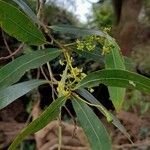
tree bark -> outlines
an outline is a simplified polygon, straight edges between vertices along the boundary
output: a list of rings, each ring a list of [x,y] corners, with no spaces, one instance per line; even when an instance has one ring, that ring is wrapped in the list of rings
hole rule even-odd
[[[130,55],[133,48],[137,43],[137,36],[139,29],[138,17],[141,9],[143,0],[122,0],[122,7],[119,21],[116,27],[115,28],[115,36],[121,48],[123,55]]]

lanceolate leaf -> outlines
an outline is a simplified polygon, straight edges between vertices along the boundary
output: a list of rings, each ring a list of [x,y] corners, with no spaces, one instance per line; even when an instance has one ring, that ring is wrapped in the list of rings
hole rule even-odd
[[[117,117],[116,117],[105,108],[93,95],[86,90],[84,89],[80,89],[82,90],[76,90],[79,95],[80,95],[88,101],[93,104],[98,105],[101,107],[97,107],[100,111],[107,119],[108,121],[110,120],[112,124],[118,128],[131,142],[130,136],[123,125],[121,123],[118,119]]]
[[[15,139],[8,149],[9,150],[15,150],[18,145],[27,135],[32,134],[38,131],[44,127],[50,122],[56,118],[57,116],[58,118],[60,107],[61,107],[65,104],[65,100],[67,100],[67,96],[62,96],[64,97],[61,97],[57,99],[51,104],[50,105],[37,119],[32,122],[25,128],[24,128],[21,132]]]
[[[113,38],[111,41],[106,40],[105,44],[110,43],[110,41],[113,46],[111,49],[111,51],[109,53],[105,54],[105,68],[108,69],[120,69],[125,70],[125,66],[124,61],[122,57],[121,52],[119,47],[115,41]],[[125,96],[125,88],[115,87],[111,87],[109,86],[108,88],[110,96],[110,100],[111,99],[114,106],[117,111],[120,110]]]
[[[76,92],[88,101],[92,104],[98,105],[102,106],[98,108],[105,117],[108,118],[110,116],[109,114],[110,114],[104,106],[90,93],[85,89],[80,89],[82,90],[76,90]],[[107,115],[108,115],[109,115],[108,117]]]
[[[1,0],[0,1],[0,24],[1,28],[11,36],[15,37],[17,39],[22,42],[32,45],[41,45],[46,43],[46,40],[42,33],[38,30],[38,29],[32,22],[29,18],[18,9],[12,5],[5,2]]]
[[[47,50],[42,50],[29,53],[22,56],[9,63],[2,68],[0,70],[0,89],[10,85],[18,81],[27,70],[33,69],[38,67],[44,64],[49,61],[50,61],[60,55],[61,51],[54,49],[45,49]]]
[[[122,105],[124,100],[125,94],[125,90],[126,92],[125,88],[117,87],[113,87],[109,86],[108,88],[110,96],[110,98],[117,112],[118,111],[122,108]]]
[[[73,105],[74,108],[77,115],[77,117],[88,139],[92,150],[111,150],[111,143],[110,138],[104,126],[95,114],[91,109],[90,107],[86,105],[86,104],[75,97],[74,97],[72,101]]]
[[[0,90],[0,109],[1,109],[5,107],[11,103],[15,100],[29,92],[31,90],[43,84],[48,83],[48,81],[44,80],[31,80],[29,81],[28,81],[16,84],[3,89],[4,90]]]
[[[35,14],[31,9],[24,1],[25,0],[12,0],[16,3],[17,3],[28,16],[29,17],[34,21],[32,22],[38,23],[36,24],[41,24],[39,20],[38,20],[36,15]]]
[[[103,70],[97,71],[92,73],[88,75],[78,83],[78,85],[74,88],[77,89],[85,87],[91,87],[96,86],[101,83],[102,83],[108,86],[119,87],[128,87],[136,89],[150,93],[150,79],[132,72],[122,70],[110,69],[105,69]]]
[[[66,33],[68,33],[83,37],[86,36],[91,35],[95,35],[105,37],[107,37],[107,35],[110,39],[111,37],[110,38],[108,35],[101,31],[95,30],[91,30],[83,28],[79,28],[71,26],[65,25],[61,25],[57,26],[59,25],[53,25],[55,26],[50,26],[50,28],[57,32]]]
[[[105,60],[106,62],[105,61],[106,68],[108,68],[112,69],[112,68],[116,69],[120,69],[125,70],[125,66],[123,56],[122,58],[121,52],[119,47],[115,41],[114,39],[107,41],[106,43],[109,42],[107,43],[111,43],[111,45],[113,45],[110,51],[110,52],[105,54]]]

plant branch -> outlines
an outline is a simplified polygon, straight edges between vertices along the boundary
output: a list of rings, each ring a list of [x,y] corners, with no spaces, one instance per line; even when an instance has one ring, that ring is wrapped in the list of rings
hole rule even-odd
[[[2,29],[2,35],[4,43],[10,55],[12,55],[12,52],[9,46],[5,37],[4,31]],[[12,57],[12,61],[14,59],[13,55]]]
[[[22,45],[21,43],[19,47],[18,47],[16,51],[15,51],[9,55],[5,57],[1,57],[0,60],[5,60],[11,58],[16,55],[21,51],[24,46],[24,42]]]

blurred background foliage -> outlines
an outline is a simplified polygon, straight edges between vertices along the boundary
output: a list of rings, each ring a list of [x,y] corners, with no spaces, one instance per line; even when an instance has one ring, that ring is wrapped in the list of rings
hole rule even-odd
[[[115,19],[114,11],[113,8],[112,1],[110,0],[105,0],[103,1],[95,4],[94,3],[92,8],[93,10],[93,15],[91,17],[91,25],[94,25],[100,29],[106,28],[110,28],[114,25]]]

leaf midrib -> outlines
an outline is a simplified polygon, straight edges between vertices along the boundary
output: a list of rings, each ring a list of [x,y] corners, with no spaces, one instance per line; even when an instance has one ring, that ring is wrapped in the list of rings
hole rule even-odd
[[[23,64],[17,67],[16,69],[6,76],[5,75],[5,79],[4,77],[0,82],[0,83],[4,80],[8,78],[10,76],[15,72],[21,68],[22,67],[32,62],[33,61],[37,60],[38,59],[46,56],[47,55],[49,54],[45,54],[39,57],[35,57],[37,58],[31,60],[26,63]],[[51,54],[56,53],[58,52],[51,52]]]
[[[30,83],[27,85],[25,86],[28,87],[35,85],[40,85],[46,83],[46,79],[45,82],[43,81],[38,82],[34,83]],[[0,98],[0,100],[4,99],[5,98],[10,97],[9,93],[10,94],[9,92],[7,96],[7,97],[4,96]],[[29,88],[32,89],[34,88]],[[6,90],[8,90],[7,88]],[[28,82],[28,81],[27,80],[27,82]],[[5,89],[4,88],[4,90],[5,90]]]
[[[129,82],[129,80],[121,78],[99,78],[101,79],[96,79],[88,81],[82,84],[81,84],[74,89],[77,89],[82,86],[84,86],[84,85],[89,83],[92,82],[104,80],[115,80],[113,79],[117,80],[121,80],[122,82],[122,80],[128,82]],[[148,88],[149,90],[149,86],[146,85],[140,82],[134,80],[132,81],[142,85],[144,87]],[[129,84],[130,86],[130,83]]]
[[[84,114],[91,126],[97,138],[100,143],[101,144],[102,144],[101,141],[98,136],[95,130],[90,121],[90,120],[84,111],[81,105],[76,101]],[[99,145],[100,147],[102,146],[100,145]]]
[[[7,15],[5,17],[7,18],[13,23],[22,29],[22,30],[26,32],[30,35],[38,39],[43,42],[47,42],[45,41],[44,41],[40,38],[37,36],[36,36],[28,31],[28,30],[23,29],[21,26],[18,25],[20,24],[18,24],[11,19],[9,15],[10,14],[4,13],[3,14]],[[16,10],[14,11],[17,11],[16,7],[14,7],[14,6],[9,4],[5,2],[4,3],[3,1],[4,5],[8,5],[12,8]],[[20,11],[19,11],[21,15],[22,15],[31,23],[30,19],[23,13]],[[42,33],[41,32],[37,30],[41,35],[42,37]],[[33,25],[34,27],[34,24]],[[35,25],[35,27],[36,27],[36,26]],[[44,39],[44,36],[43,37]]]
[[[20,28],[25,32],[27,32],[27,33],[35,38],[36,38],[42,42],[47,42],[45,41],[44,41],[40,38],[37,36],[36,32],[33,32],[36,34],[32,34],[32,32],[30,32],[27,30],[23,28],[18,24],[12,20],[9,16],[7,16],[9,20]],[[41,35],[43,34],[39,31],[39,32]],[[38,31],[38,30],[37,29],[37,31]],[[44,37],[44,36],[43,35],[43,37]]]

